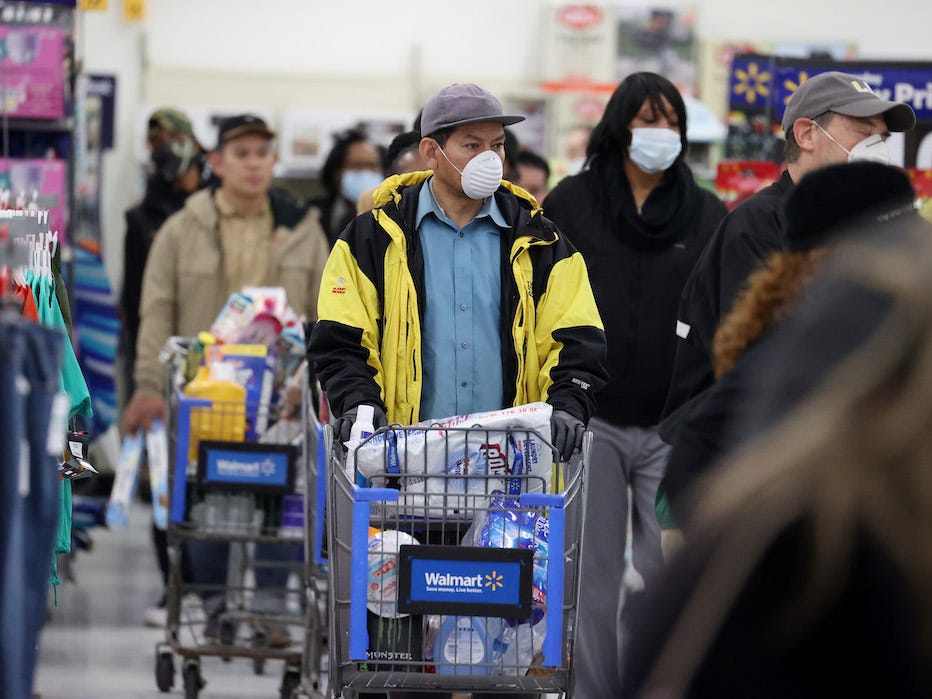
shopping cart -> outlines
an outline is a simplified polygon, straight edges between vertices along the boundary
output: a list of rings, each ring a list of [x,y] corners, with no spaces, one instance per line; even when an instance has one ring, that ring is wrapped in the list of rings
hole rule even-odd
[[[329,584],[327,562],[324,542],[327,477],[327,452],[325,448],[324,429],[312,407],[314,402],[309,384],[304,385],[305,396],[302,402],[302,420],[305,430],[305,445],[303,462],[305,470],[304,511],[305,609],[306,607],[304,649],[301,668],[301,684],[294,691],[294,699],[322,699],[326,698],[329,683],[328,666],[328,598]]]
[[[345,449],[334,441],[330,426],[324,432],[330,463],[328,510],[330,569],[330,677],[332,696],[354,697],[361,691],[419,691],[571,694],[585,476],[592,434],[585,434],[581,457],[553,464],[551,445],[534,430],[434,426],[381,429],[351,452],[355,466],[347,469]],[[546,461],[546,472],[528,467],[531,460]]]
[[[182,657],[182,680],[186,699],[195,699],[206,683],[201,673],[201,659],[212,656],[228,660],[244,657],[252,661],[256,674],[264,673],[267,660],[283,660],[284,668],[280,691],[281,699],[290,699],[302,684],[302,629],[306,628],[309,611],[301,599],[306,585],[302,549],[304,540],[301,460],[308,458],[302,426],[295,421],[288,443],[244,442],[241,429],[245,417],[276,425],[277,414],[267,406],[187,398],[182,390],[190,340],[171,338],[162,354],[166,369],[169,446],[168,520],[169,574],[167,593],[166,639],[156,645],[155,681],[162,692],[170,691],[175,681],[174,655]],[[217,435],[241,435],[235,441],[203,438]]]

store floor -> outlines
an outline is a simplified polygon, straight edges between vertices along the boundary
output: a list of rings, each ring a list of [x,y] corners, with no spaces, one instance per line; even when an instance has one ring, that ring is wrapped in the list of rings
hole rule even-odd
[[[164,695],[156,689],[154,671],[154,644],[164,638],[164,631],[143,626],[143,611],[159,597],[160,583],[149,534],[151,511],[136,503],[128,530],[97,529],[92,532],[95,548],[91,553],[79,552],[74,565],[75,583],[64,582],[58,592],[58,607],[51,609],[50,618],[41,636],[40,660],[35,687],[42,699],[152,699],[183,696],[180,674],[176,674],[175,690]],[[224,663],[219,659],[211,658],[204,661],[201,671],[208,683],[199,696],[203,699],[245,699],[278,698],[283,664],[269,662],[265,676],[255,676],[247,659]]]

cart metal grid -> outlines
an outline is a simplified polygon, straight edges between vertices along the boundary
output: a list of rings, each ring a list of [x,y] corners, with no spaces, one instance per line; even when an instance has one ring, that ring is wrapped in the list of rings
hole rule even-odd
[[[305,488],[303,502],[305,581],[305,636],[301,669],[301,684],[294,693],[295,699],[325,699],[329,684],[328,663],[328,643],[329,631],[328,612],[329,576],[324,543],[327,482],[327,453],[325,448],[324,429],[312,407],[314,403],[309,384],[305,383],[302,404],[302,420],[305,430],[304,447]]]
[[[246,413],[254,419],[265,409],[270,423],[277,417],[268,407],[189,398],[182,393],[183,369],[191,339],[170,337],[161,355],[166,368],[166,417],[169,439],[169,510],[168,527],[169,567],[166,638],[156,645],[155,680],[161,692],[171,691],[175,680],[174,655],[182,658],[182,683],[186,699],[195,699],[206,683],[200,672],[202,657],[249,658],[257,675],[264,672],[267,661],[284,661],[280,697],[290,699],[301,689],[305,639],[312,610],[302,599],[308,586],[302,554],[305,531],[283,516],[303,493],[300,465],[310,458],[304,444],[306,431],[298,425],[291,445],[268,445],[281,453],[257,452],[258,474],[278,479],[270,486],[246,481],[235,486],[209,481],[204,465],[208,444],[222,455],[260,447],[241,441],[197,441],[208,433],[235,434]],[[197,577],[189,569],[203,564],[206,558],[217,561],[224,579],[194,582]],[[298,507],[306,518],[306,505]]]
[[[554,463],[551,478],[509,471],[507,475],[469,472],[479,450],[491,444],[504,445],[498,453],[508,465],[515,461],[509,450],[523,451],[532,436],[552,451],[552,447],[535,431],[436,426],[416,429],[392,427],[380,430],[367,441],[382,440],[384,469],[364,480],[358,469],[365,442],[354,452],[356,468],[348,470],[343,445],[334,444],[331,427],[326,427],[325,444],[329,455],[330,487],[328,494],[330,570],[330,667],[332,696],[355,696],[361,691],[418,691],[571,694],[585,478],[592,433],[584,435],[582,455],[567,462]],[[434,607],[435,614],[404,614],[400,610],[409,591],[370,577],[383,574],[421,548],[443,557],[475,544],[476,528],[496,517],[508,517],[514,522],[547,523],[549,545],[534,550],[534,570],[545,579],[545,596],[534,586],[529,617],[502,619],[500,613],[474,616],[469,623],[485,634],[482,647],[494,649],[480,658],[474,647],[455,639],[436,646],[437,625],[447,616],[458,617],[466,612],[451,609],[448,615]],[[443,461],[467,465],[454,476],[428,467],[438,456],[437,449],[408,450],[415,432],[440,442]],[[529,532],[518,532],[522,542],[485,540],[485,547],[535,547]],[[401,532],[388,541],[375,530]],[[422,544],[413,550],[397,544]]]

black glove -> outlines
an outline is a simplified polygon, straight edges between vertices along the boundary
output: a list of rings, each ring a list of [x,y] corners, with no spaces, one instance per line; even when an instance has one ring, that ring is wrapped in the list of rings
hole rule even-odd
[[[581,448],[582,438],[585,428],[584,423],[564,410],[554,410],[551,419],[551,441],[557,452],[559,459],[563,461],[569,460],[573,453]]]
[[[335,437],[341,444],[349,440],[352,427],[355,421],[358,410],[358,405],[347,411],[340,417],[335,420],[333,428]],[[387,425],[387,417],[385,412],[379,405],[374,405],[372,422],[376,430]]]

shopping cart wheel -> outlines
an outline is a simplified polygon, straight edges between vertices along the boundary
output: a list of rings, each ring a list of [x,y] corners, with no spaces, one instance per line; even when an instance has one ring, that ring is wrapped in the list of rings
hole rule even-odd
[[[206,684],[200,674],[199,664],[195,661],[187,661],[182,672],[183,682],[185,694],[185,699],[197,699],[199,692]]]
[[[267,635],[265,631],[261,629],[256,629],[253,634],[253,648],[266,648],[268,644]],[[263,675],[265,670],[265,658],[257,657],[253,659],[253,669],[255,675]]]
[[[167,651],[162,651],[157,653],[155,671],[157,686],[160,692],[166,693],[170,691],[174,684],[174,676],[175,672],[172,653]]]
[[[300,687],[301,681],[300,673],[294,670],[286,670],[283,676],[280,691],[280,699],[293,699],[293,696],[296,690]]]

